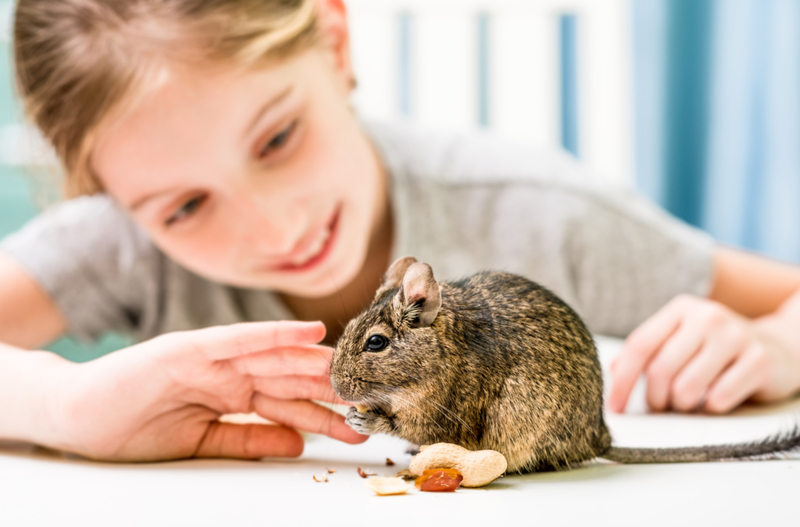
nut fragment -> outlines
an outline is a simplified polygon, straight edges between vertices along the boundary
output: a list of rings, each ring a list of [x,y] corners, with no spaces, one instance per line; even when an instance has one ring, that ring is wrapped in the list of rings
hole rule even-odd
[[[355,404],[354,406],[358,412],[363,413],[370,411],[368,407],[363,405]]]
[[[417,478],[414,485],[422,491],[433,492],[453,492],[462,484],[463,477],[458,470],[449,468],[443,469],[428,469],[424,471],[423,475]]]
[[[364,484],[377,494],[382,496],[387,495],[394,495],[403,494],[413,487],[411,484],[404,482],[402,478],[392,477],[375,477],[370,479]]]
[[[368,478],[370,476],[375,476],[376,474],[372,472],[368,472],[364,471],[361,467],[357,467],[357,471],[360,477],[364,478]]]
[[[328,481],[328,480],[327,476],[321,476],[319,480],[316,476],[317,475],[314,475],[312,476],[315,482],[322,483],[320,482],[327,483]]]
[[[326,469],[328,474],[333,474],[337,472],[335,471],[337,470],[328,468]]]
[[[386,460],[386,464],[387,466],[391,466],[395,465],[394,461],[387,457]]]
[[[480,487],[488,484],[500,477],[505,471],[507,467],[507,462],[503,455],[498,452],[490,450],[471,451],[454,444],[442,443],[421,447],[421,452],[412,458],[409,469],[415,475],[422,476],[425,470],[435,468],[453,468],[459,471],[463,476],[462,487]]]

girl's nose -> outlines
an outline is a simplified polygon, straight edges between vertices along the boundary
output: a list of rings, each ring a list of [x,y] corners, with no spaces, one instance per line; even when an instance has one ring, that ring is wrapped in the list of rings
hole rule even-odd
[[[257,200],[251,199],[243,200],[239,212],[240,221],[239,230],[242,234],[242,242],[249,246],[248,250],[267,256],[284,256],[291,253],[297,246],[304,234],[306,228],[299,207],[286,203],[280,203],[273,201],[266,203],[262,200]]]

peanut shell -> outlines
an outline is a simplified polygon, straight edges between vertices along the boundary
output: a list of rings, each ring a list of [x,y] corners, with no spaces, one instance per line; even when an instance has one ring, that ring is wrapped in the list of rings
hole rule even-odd
[[[402,478],[392,477],[374,477],[367,480],[365,484],[369,489],[382,496],[385,495],[394,495],[403,494],[415,486],[405,482]]]
[[[487,485],[501,476],[507,468],[507,462],[504,456],[498,452],[491,450],[471,451],[455,444],[443,443],[421,447],[421,452],[412,458],[409,469],[414,475],[421,476],[426,469],[453,468],[459,471],[463,476],[462,487],[479,487]]]

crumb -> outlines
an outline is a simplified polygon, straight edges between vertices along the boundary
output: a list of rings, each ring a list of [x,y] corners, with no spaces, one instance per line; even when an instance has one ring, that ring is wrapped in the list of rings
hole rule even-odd
[[[357,471],[360,477],[365,478],[369,477],[370,476],[374,476],[377,474],[373,473],[364,471],[361,467],[357,467]]]
[[[327,476],[321,476],[321,478],[319,479],[317,479],[316,475],[314,475],[312,476],[315,482],[322,483],[327,483],[328,481],[328,480]]]
[[[391,459],[387,457],[386,460],[386,465],[389,466],[394,466],[395,464]]]
[[[403,469],[394,476],[401,478],[406,481],[412,481],[416,480],[417,476],[412,473],[407,469]]]

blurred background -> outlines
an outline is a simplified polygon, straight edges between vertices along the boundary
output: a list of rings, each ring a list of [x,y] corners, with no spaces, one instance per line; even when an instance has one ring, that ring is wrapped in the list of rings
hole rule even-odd
[[[683,220],[710,232],[719,241],[792,262],[800,262],[800,35],[800,2],[793,0],[348,0],[353,52],[359,86],[352,102],[366,120],[409,119],[439,128],[488,130],[512,139],[566,149],[592,168],[598,179],[635,188]],[[41,185],[31,185],[29,174],[53,161],[23,119],[13,91],[10,42],[13,1],[0,1],[0,237],[16,229],[37,212]],[[112,336],[98,345],[86,346],[64,340],[52,348],[73,360],[87,360],[125,343]]]

